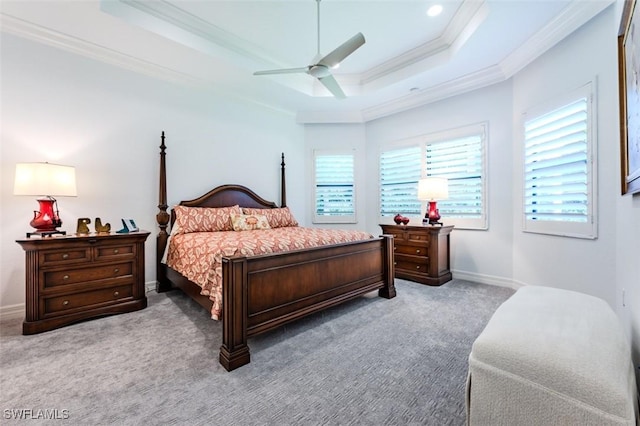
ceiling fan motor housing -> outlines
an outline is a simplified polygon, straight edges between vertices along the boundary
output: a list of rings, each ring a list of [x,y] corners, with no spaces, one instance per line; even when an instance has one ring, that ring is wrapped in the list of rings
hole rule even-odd
[[[331,74],[329,69],[327,66],[321,65],[317,64],[319,65],[314,65],[309,67],[308,74],[316,78],[323,78]]]

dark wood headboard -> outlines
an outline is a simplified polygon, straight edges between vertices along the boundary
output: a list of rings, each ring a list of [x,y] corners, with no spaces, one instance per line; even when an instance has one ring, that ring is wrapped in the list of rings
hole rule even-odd
[[[230,185],[222,185],[217,187],[205,194],[195,199],[191,200],[181,201],[179,205],[190,207],[208,207],[212,208],[223,207],[227,207],[237,205],[241,207],[254,208],[278,208],[277,204],[273,202],[265,200],[246,187],[241,185],[232,184]],[[175,221],[175,213],[172,209],[171,214],[171,226]]]

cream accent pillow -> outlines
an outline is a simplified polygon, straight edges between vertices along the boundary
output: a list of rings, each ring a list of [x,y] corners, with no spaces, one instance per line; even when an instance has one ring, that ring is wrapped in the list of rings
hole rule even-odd
[[[287,227],[298,226],[298,223],[287,206],[283,208],[267,208],[263,209],[253,208],[242,208],[244,214],[257,214],[266,216],[271,228]]]
[[[257,215],[232,214],[231,219],[234,232],[235,231],[243,231],[265,229],[270,229],[269,223],[266,216],[262,215]]]

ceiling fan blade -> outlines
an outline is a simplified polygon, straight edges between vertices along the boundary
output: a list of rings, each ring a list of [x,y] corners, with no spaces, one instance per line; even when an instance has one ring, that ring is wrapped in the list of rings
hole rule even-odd
[[[358,33],[350,39],[321,59],[318,64],[333,68],[365,43],[365,39],[362,33]]]
[[[267,70],[254,72],[253,76],[254,75],[266,75],[277,74],[298,73],[304,73],[308,72],[309,68],[308,66],[306,67],[293,68],[285,69]]]
[[[346,98],[346,96],[339,85],[335,79],[332,75],[328,75],[317,79],[337,98],[342,99]]]

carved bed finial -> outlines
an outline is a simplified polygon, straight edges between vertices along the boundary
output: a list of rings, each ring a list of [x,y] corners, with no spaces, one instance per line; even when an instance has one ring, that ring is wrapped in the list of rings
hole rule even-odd
[[[286,189],[285,170],[285,166],[284,153],[282,153],[281,156],[281,207],[286,207]]]

